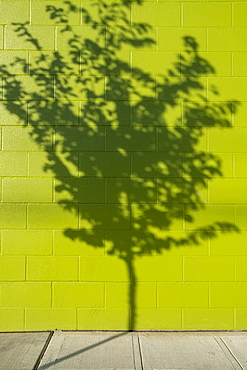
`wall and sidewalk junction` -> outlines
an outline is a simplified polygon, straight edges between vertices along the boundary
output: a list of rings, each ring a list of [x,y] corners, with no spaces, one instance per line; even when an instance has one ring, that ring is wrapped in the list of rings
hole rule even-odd
[[[247,68],[247,1],[98,1],[0,0],[1,143],[0,160],[1,192],[0,216],[1,238],[1,302],[0,331],[45,330],[111,330],[156,329],[160,330],[247,329]]]

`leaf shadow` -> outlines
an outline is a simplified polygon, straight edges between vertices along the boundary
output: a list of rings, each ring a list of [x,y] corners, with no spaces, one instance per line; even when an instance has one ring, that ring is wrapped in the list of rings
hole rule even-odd
[[[191,36],[183,36],[184,52],[178,54],[170,67],[157,77],[138,66],[133,66],[126,57],[126,50],[147,50],[155,45],[151,27],[143,22],[130,25],[129,12],[129,2],[98,2],[81,8],[66,0],[60,8],[49,4],[46,9],[50,18],[58,27],[60,42],[65,51],[45,51],[37,38],[32,37],[32,28],[26,23],[14,24],[16,36],[22,39],[34,49],[30,62],[17,56],[11,65],[1,64],[0,71],[4,79],[4,105],[6,110],[15,115],[22,123],[27,119],[30,136],[46,153],[45,172],[51,172],[55,182],[55,200],[64,210],[73,214],[78,218],[79,226],[64,228],[64,235],[74,241],[78,240],[94,248],[104,248],[106,255],[113,255],[124,261],[128,270],[129,290],[129,331],[136,328],[137,312],[136,293],[138,278],[135,267],[135,261],[143,256],[162,254],[165,250],[201,244],[205,239],[218,237],[222,233],[239,231],[238,227],[230,222],[219,220],[197,227],[196,215],[206,208],[208,201],[206,193],[209,181],[223,175],[221,157],[207,150],[204,144],[205,130],[214,127],[230,129],[232,109],[238,107],[238,102],[208,102],[205,76],[217,74],[215,68],[200,54],[198,42]],[[79,13],[88,32],[70,25],[69,18],[73,14]],[[23,77],[10,73],[10,67],[21,66]]]

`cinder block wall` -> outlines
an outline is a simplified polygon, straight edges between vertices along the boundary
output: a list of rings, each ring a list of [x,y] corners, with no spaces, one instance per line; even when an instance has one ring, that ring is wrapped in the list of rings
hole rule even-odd
[[[113,2],[75,1],[68,3],[51,0],[0,0],[1,143],[0,160],[1,194],[0,214],[1,240],[0,272],[1,286],[0,331],[42,330],[127,330],[131,329],[176,330],[218,330],[247,329],[247,56],[247,1],[121,1]]]

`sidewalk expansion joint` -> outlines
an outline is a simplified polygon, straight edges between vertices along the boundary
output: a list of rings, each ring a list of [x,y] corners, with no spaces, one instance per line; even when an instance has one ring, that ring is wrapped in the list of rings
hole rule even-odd
[[[54,331],[51,331],[49,334],[49,335],[39,356],[37,360],[33,369],[33,370],[37,370],[42,359],[43,358],[46,351],[54,334]]]

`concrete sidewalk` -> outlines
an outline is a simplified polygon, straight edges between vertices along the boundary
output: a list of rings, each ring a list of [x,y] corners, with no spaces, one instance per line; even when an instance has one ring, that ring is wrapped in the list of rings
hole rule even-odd
[[[247,332],[132,332],[69,332],[55,331],[57,332],[15,333],[0,333],[0,370],[43,370],[47,369],[64,370],[86,370],[162,370],[203,370],[207,369],[218,370],[247,369]]]

